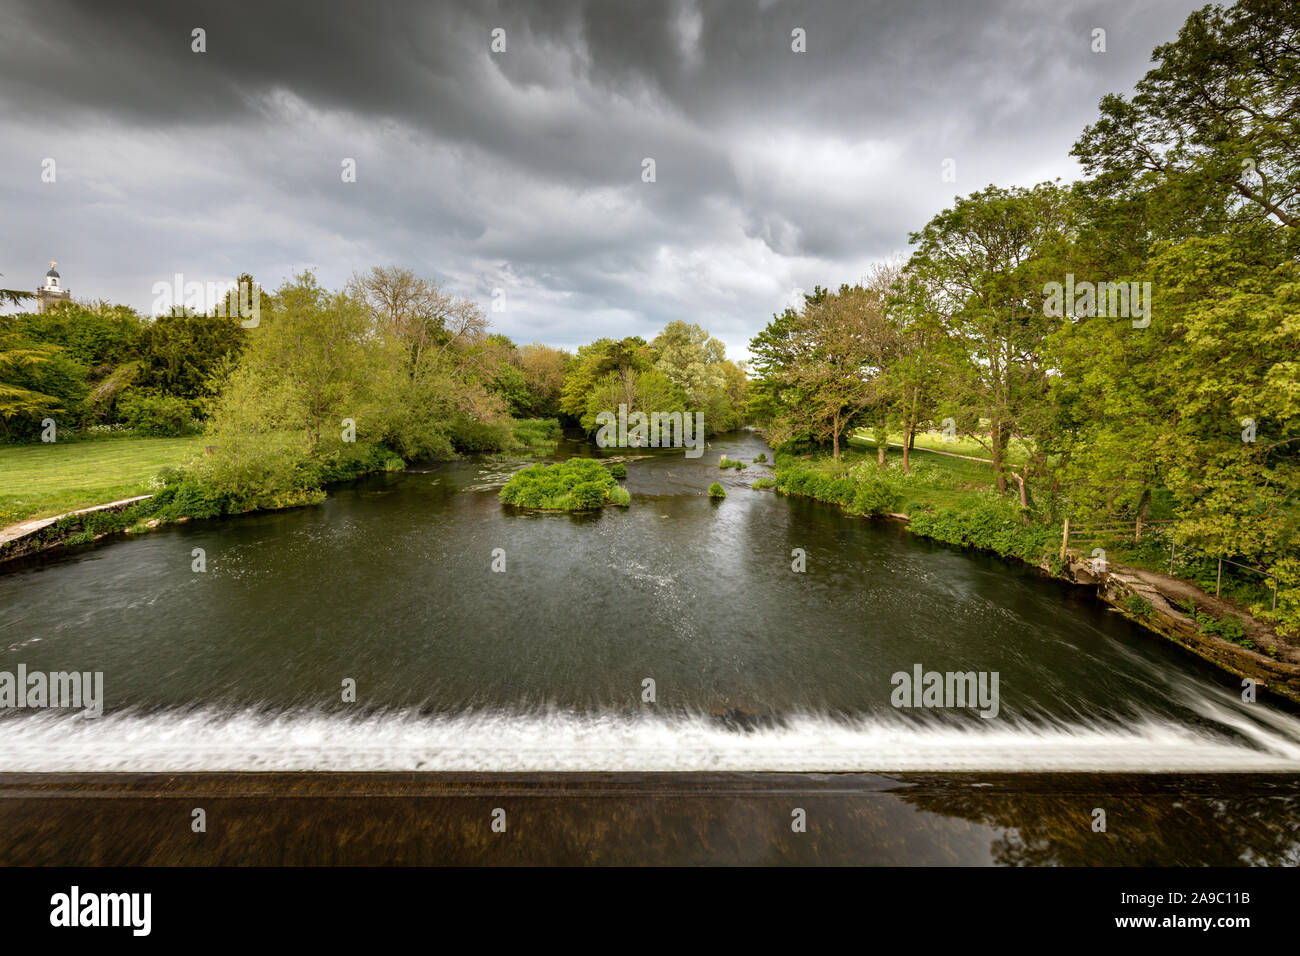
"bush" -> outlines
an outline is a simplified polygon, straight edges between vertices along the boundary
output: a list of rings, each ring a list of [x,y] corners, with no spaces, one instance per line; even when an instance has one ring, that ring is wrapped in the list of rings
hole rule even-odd
[[[573,486],[570,492],[574,508],[581,510],[591,510],[603,506],[607,498],[606,486],[599,481],[583,481]]]
[[[715,499],[725,499],[726,493],[721,484],[715,481],[710,486],[708,490],[709,497]]]
[[[750,487],[754,490],[760,490],[771,487],[774,487],[776,483],[775,479],[770,477],[766,477],[755,480]]]
[[[878,472],[874,475],[859,479],[854,496],[853,509],[862,514],[875,516],[895,512],[902,501],[902,492],[886,472]]]
[[[514,423],[509,420],[503,422],[474,419],[463,415],[458,415],[452,420],[448,429],[448,436],[454,448],[463,452],[488,452],[497,451],[511,447],[514,437]]]
[[[516,507],[544,510],[592,510],[611,504],[626,506],[630,503],[630,495],[596,459],[576,458],[550,466],[539,464],[523,469],[512,476],[499,493],[500,500]]]
[[[765,453],[760,453],[760,455],[754,458],[753,461],[755,463],[763,463],[767,461],[767,457]]]
[[[563,433],[558,419],[534,418],[536,419],[520,419],[513,422],[512,446],[517,450],[541,452],[553,447]]]
[[[1000,503],[986,502],[966,510],[946,509],[930,513],[913,514],[909,530],[919,535],[947,543],[991,551],[1003,556],[1014,557],[1032,564],[1040,564],[1058,542],[1059,534],[1055,528],[1039,525],[1024,526],[1018,516],[1019,509]]]
[[[626,466],[622,463],[615,463],[610,468],[610,474],[617,479],[622,479],[626,478],[627,474]]]
[[[169,437],[182,435],[191,430],[192,410],[190,404],[182,399],[172,396],[153,395],[145,393],[135,393],[118,402],[118,409],[125,423],[139,435]]]
[[[1255,645],[1250,640],[1243,640],[1245,636],[1245,631],[1240,619],[1230,616],[1220,619],[1205,611],[1193,602],[1188,607],[1188,612],[1201,632],[1222,637],[1232,642],[1254,649]]]
[[[1124,603],[1131,614],[1137,617],[1149,617],[1153,611],[1153,607],[1149,601],[1137,594],[1127,596]]]

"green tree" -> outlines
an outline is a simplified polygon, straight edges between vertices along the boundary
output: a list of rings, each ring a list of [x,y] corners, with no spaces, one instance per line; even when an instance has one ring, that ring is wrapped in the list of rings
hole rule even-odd
[[[1127,220],[1144,222],[1152,239],[1169,238],[1259,218],[1295,227],[1300,220],[1300,7],[1291,0],[1242,0],[1231,7],[1207,6],[1191,14],[1174,42],[1157,47],[1151,59],[1158,64],[1138,83],[1132,100],[1114,94],[1102,98],[1099,119],[1085,130],[1073,150],[1092,177],[1088,196],[1122,208]]]
[[[640,337],[628,337],[621,340],[604,338],[580,347],[566,374],[561,391],[560,412],[578,421],[586,415],[592,391],[611,372],[626,370],[637,372],[649,369],[653,363],[653,354],[646,342]]]
[[[1034,424],[1040,424],[1048,392],[1047,336],[1061,322],[1045,316],[1043,288],[1046,277],[1044,257],[1054,252],[1070,229],[1071,207],[1066,192],[1046,182],[1030,189],[990,187],[963,198],[937,215],[910,240],[917,246],[906,269],[926,289],[942,323],[942,333],[960,348],[968,361],[952,370],[947,386],[948,397],[958,410],[957,421],[981,422],[980,430],[970,430],[990,452],[999,489],[1006,489],[1008,473],[1020,483],[1022,505],[1026,503],[1026,474],[1008,469],[1007,446],[1014,437],[1032,438]]]

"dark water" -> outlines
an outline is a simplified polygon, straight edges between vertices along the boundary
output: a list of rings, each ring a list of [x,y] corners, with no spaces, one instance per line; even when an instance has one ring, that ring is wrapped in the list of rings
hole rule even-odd
[[[0,865],[502,865],[669,864],[967,866],[1220,866],[1300,864],[1300,799],[1293,775],[1255,774],[1162,775],[673,773],[649,774],[196,773],[192,774],[0,774]],[[205,809],[208,831],[196,834],[189,825],[194,807]],[[504,812],[505,831],[493,831],[494,810]],[[1107,813],[1104,833],[1092,826],[1098,809]],[[792,827],[795,811],[803,811],[803,829]]]
[[[242,770],[441,771],[1300,771],[1300,720],[1266,702],[1243,704],[1232,681],[1131,625],[1085,593],[1013,564],[925,543],[889,523],[848,518],[833,508],[749,489],[766,467],[720,471],[720,454],[748,461],[769,448],[749,432],[717,439],[697,461],[674,451],[627,457],[633,506],[592,515],[528,514],[503,508],[495,493],[517,462],[461,462],[377,477],[336,490],[322,506],[185,526],[21,562],[0,573],[0,671],[103,671],[107,704],[99,720],[64,711],[12,712],[0,719],[0,772]],[[891,674],[924,670],[998,672],[1000,710],[991,720],[970,709],[895,709]],[[793,549],[806,550],[807,572],[791,571]],[[714,479],[729,490],[721,503],[705,495]],[[191,570],[195,547],[206,552],[206,573]],[[594,454],[592,446],[567,441],[560,452]],[[357,701],[342,700],[344,680],[356,681]],[[495,550],[504,553],[505,573],[492,571]],[[654,681],[654,702],[642,699],[647,679]]]

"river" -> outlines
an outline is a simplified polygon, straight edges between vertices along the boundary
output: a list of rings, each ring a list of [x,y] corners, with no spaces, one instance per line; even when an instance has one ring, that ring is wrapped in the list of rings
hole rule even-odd
[[[923,541],[891,522],[851,518],[828,506],[749,488],[770,469],[719,470],[719,455],[747,461],[772,451],[752,432],[716,437],[699,460],[673,450],[609,455],[627,462],[632,507],[585,515],[521,513],[502,506],[496,492],[519,462],[476,460],[420,466],[335,487],[321,506],[176,526],[24,559],[0,571],[0,670],[103,672],[105,709],[98,719],[71,710],[13,711],[0,718],[0,773],[352,772],[551,773],[744,772],[958,774],[1144,774],[1265,774],[1292,813],[1300,765],[1300,718],[1270,702],[1243,703],[1236,681],[1130,623],[1087,592],[1020,565]],[[926,671],[998,674],[997,716],[981,716],[978,707],[894,707],[894,674]],[[607,454],[582,441],[565,439],[557,456]],[[706,489],[716,479],[728,489],[725,501],[710,501]],[[796,548],[804,553],[805,571],[792,571]],[[201,548],[207,571],[192,570]]]

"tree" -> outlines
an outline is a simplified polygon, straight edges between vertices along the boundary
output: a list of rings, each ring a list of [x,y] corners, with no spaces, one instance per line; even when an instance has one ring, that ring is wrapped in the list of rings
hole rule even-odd
[[[488,336],[486,316],[474,301],[450,295],[435,282],[398,267],[377,267],[353,277],[347,291],[361,302],[368,317],[367,341],[374,366],[368,391],[372,397],[367,416],[377,440],[385,441],[409,458],[447,455],[457,443],[475,448],[499,447],[508,433],[507,402],[522,395],[521,378],[505,370],[513,344],[503,336]]]
[[[213,431],[229,442],[238,442],[243,435],[285,431],[303,436],[308,456],[317,452],[327,431],[340,428],[342,418],[356,418],[363,392],[375,363],[368,360],[365,346],[370,328],[369,316],[362,301],[348,292],[332,293],[320,286],[313,273],[304,272],[279,287],[270,310],[264,303],[260,324],[251,336],[223,393],[212,424]]]
[[[725,345],[698,325],[689,325],[682,321],[672,321],[650,343],[655,355],[655,367],[686,393],[687,400],[698,407],[706,404],[711,394],[721,389],[725,381],[721,365],[725,358]]]
[[[368,310],[377,333],[390,340],[402,343],[406,351],[406,366],[412,376],[418,375],[424,358],[431,352],[448,357],[464,357],[464,350],[471,345],[481,344],[486,336],[487,320],[481,309],[472,300],[452,296],[434,281],[420,278],[412,270],[392,266],[371,268],[367,273],[354,275],[347,289],[363,302]]]
[[[519,348],[518,363],[529,392],[532,397],[532,415],[551,416],[558,414],[560,399],[566,372],[574,357],[570,353],[538,343],[533,343]]]
[[[774,444],[800,435],[831,444],[833,457],[839,460],[841,439],[856,422],[864,409],[883,400],[879,379],[888,349],[889,332],[883,296],[879,290],[843,285],[834,295],[818,286],[798,312],[788,308],[751,341],[750,348],[771,415],[769,433]]]
[[[1232,7],[1208,6],[1191,14],[1174,42],[1157,47],[1151,58],[1158,63],[1137,85],[1132,100],[1109,94],[1100,102],[1101,118],[1085,130],[1073,150],[1093,178],[1089,195],[1140,203],[1153,238],[1189,235],[1201,228],[1221,229],[1231,222],[1265,219],[1290,226],[1300,225],[1300,6],[1290,0],[1241,0]]]
[[[1044,255],[1057,247],[1069,229],[1070,211],[1067,194],[1054,184],[1044,183],[1030,189],[990,187],[963,198],[934,217],[911,241],[917,245],[906,270],[927,290],[942,322],[942,333],[959,346],[967,360],[949,380],[949,396],[966,419],[987,422],[987,437],[974,430],[975,437],[989,450],[1000,491],[1007,488],[1006,475],[1013,474],[1020,484],[1022,505],[1027,504],[1024,474],[1008,471],[1007,448],[1011,438],[1031,436],[1026,424],[1047,399],[1048,371],[1044,350],[1047,335],[1060,322],[1044,315]]]
[[[560,412],[576,420],[581,420],[586,414],[590,396],[597,384],[611,372],[629,369],[635,372],[649,369],[652,365],[653,354],[646,342],[641,337],[628,337],[621,340],[602,338],[578,349],[577,355],[567,371],[561,392]]]
[[[33,342],[26,338],[6,319],[0,319],[0,429],[6,439],[25,436],[34,431],[40,419],[67,410],[64,397],[50,393],[59,391],[70,392],[77,398],[84,394],[84,370],[68,359],[57,346]]]
[[[934,420],[943,384],[953,369],[963,367],[964,359],[946,334],[933,295],[923,282],[900,268],[896,277],[888,286],[888,317],[898,343],[884,372],[882,388],[891,398],[897,419],[902,424],[904,473],[910,473],[911,453],[916,434],[926,423]]]
[[[648,415],[652,412],[690,412],[686,396],[665,374],[654,368],[635,370],[629,365],[607,373],[599,380],[589,394],[587,408],[581,419],[581,426],[590,433],[597,429],[597,416],[603,412],[617,413],[620,404],[625,405],[629,412],[640,411]]]
[[[142,389],[156,391],[197,403],[207,392],[210,380],[225,361],[237,358],[244,345],[249,332],[242,328],[239,317],[207,316],[176,314],[157,316],[141,333],[141,370],[137,384]]]

